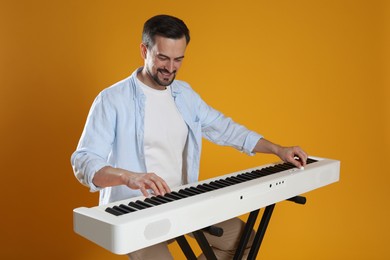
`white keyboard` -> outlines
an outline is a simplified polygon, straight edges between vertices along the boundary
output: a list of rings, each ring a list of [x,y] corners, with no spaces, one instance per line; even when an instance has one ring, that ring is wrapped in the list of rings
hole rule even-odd
[[[91,208],[82,207],[74,209],[74,231],[89,240],[116,254],[126,254],[209,226],[223,221],[290,198],[335,182],[339,181],[340,162],[335,160],[311,157],[304,169],[298,169],[287,163],[276,163],[253,168],[202,181],[195,184],[184,185],[172,190],[172,194],[159,198],[153,197],[146,199],[142,196]]]

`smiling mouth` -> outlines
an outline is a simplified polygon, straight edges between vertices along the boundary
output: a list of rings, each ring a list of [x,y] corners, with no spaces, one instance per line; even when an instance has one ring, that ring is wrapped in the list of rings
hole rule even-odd
[[[171,75],[175,75],[176,71],[173,71],[172,73],[165,69],[159,69],[158,72],[160,72],[163,76],[168,77],[173,76]]]

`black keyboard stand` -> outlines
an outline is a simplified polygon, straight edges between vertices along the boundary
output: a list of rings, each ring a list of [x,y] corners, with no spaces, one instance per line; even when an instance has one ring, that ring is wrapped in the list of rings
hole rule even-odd
[[[260,222],[252,245],[247,260],[255,260],[257,256],[259,250],[275,206],[275,204],[271,204],[265,208],[265,209]],[[250,213],[238,246],[235,253],[234,260],[241,260],[243,256],[244,252],[254,226],[259,214],[260,208],[251,212]],[[197,231],[193,232],[194,237],[208,260],[215,260],[217,259],[202,230]],[[196,260],[197,258],[187,241],[184,235],[176,238],[176,240],[187,259],[192,260]],[[287,200],[303,205],[306,203],[306,198],[302,196],[296,196]],[[218,237],[223,234],[218,233]]]

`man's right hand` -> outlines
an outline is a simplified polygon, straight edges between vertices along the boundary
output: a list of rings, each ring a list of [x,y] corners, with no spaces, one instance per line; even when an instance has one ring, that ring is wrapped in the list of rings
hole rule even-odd
[[[153,195],[164,195],[167,193],[171,192],[170,188],[169,187],[163,179],[154,173],[133,173],[130,175],[124,176],[124,182],[129,188],[134,189],[140,189],[144,196],[147,197],[150,195],[148,191],[148,190],[152,190]]]
[[[128,171],[123,169],[107,166],[97,171],[93,179],[94,185],[100,187],[108,187],[121,185],[125,185],[132,189],[139,189],[146,198],[151,194],[147,190],[151,190],[153,195],[164,195],[172,191],[164,180],[160,177],[154,173],[136,173]]]

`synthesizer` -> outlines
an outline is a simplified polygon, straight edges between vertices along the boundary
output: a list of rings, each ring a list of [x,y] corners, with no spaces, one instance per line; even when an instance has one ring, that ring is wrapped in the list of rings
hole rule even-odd
[[[236,172],[175,188],[170,193],[163,196],[153,196],[146,198],[142,196],[93,207],[80,207],[73,210],[74,231],[83,237],[116,254],[126,254],[209,226],[252,211],[296,196],[333,183],[339,181],[340,161],[316,157],[310,157],[304,169],[298,169],[290,163],[278,162]]]

